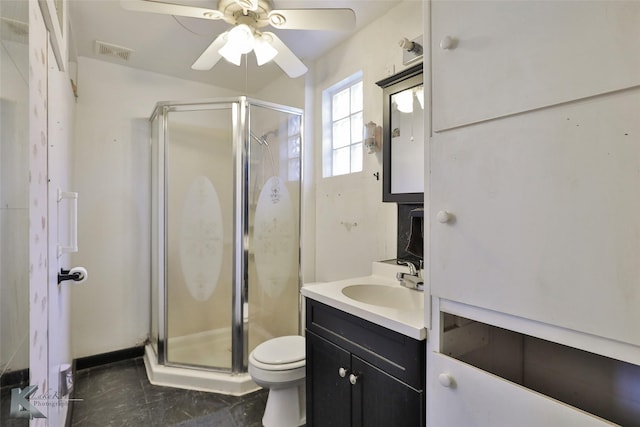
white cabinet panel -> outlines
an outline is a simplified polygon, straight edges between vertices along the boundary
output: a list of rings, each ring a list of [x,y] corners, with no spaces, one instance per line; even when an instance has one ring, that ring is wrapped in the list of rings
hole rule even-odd
[[[471,1],[435,1],[431,3],[433,95],[433,125],[435,131],[451,128],[630,87],[640,84],[640,1],[497,1],[475,0]],[[440,44],[447,36],[455,40],[450,48],[444,50]]]
[[[428,390],[427,425],[439,427],[496,427],[517,426],[521,427],[558,426],[568,427],[607,426],[614,425],[594,416],[530,390],[438,353],[431,353],[428,362]],[[448,380],[452,381],[449,386],[442,385]]]
[[[430,256],[430,282],[433,295],[460,302],[640,346],[640,262],[640,143],[640,87],[622,92],[436,134],[431,139]],[[440,211],[450,211],[451,221],[442,223],[437,221]]]

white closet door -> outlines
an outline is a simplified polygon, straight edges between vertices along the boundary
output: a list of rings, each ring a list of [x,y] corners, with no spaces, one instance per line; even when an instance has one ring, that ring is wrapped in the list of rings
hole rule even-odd
[[[433,130],[438,131],[630,87],[640,85],[640,1],[492,1],[476,0],[472,1],[431,1],[432,70],[433,74]]]
[[[431,139],[430,256],[431,291],[435,296],[640,346],[640,261],[640,126],[640,88],[437,134]],[[450,212],[449,222],[438,222],[447,219],[443,212]]]

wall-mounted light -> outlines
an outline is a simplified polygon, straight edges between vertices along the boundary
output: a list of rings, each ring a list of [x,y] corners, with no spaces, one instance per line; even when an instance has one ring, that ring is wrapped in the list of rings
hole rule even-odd
[[[364,145],[367,150],[369,154],[373,153],[378,150],[380,145],[379,140],[380,142],[381,127],[371,121],[364,125]]]
[[[401,39],[399,42],[399,46],[403,49],[403,65],[407,65],[411,63],[416,62],[422,59],[423,55],[422,36],[421,36],[411,40],[407,39],[406,37]]]

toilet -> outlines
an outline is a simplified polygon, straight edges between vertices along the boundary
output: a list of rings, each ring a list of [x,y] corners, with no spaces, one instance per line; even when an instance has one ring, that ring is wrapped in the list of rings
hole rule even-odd
[[[249,355],[248,368],[249,373],[255,383],[260,386],[269,390],[266,406],[262,422],[265,427],[296,427],[306,424],[305,373],[305,338],[301,336],[284,336],[271,339],[257,346]]]

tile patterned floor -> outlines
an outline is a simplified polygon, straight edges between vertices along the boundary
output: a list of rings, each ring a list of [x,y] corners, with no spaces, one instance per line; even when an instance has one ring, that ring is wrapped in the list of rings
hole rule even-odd
[[[79,371],[76,376],[75,397],[83,401],[75,401],[72,420],[72,427],[142,426],[147,427],[167,427],[171,426],[190,427],[260,427],[267,396],[267,390],[261,390],[242,397],[227,396],[211,393],[156,386],[149,383],[141,357],[120,362]]]

